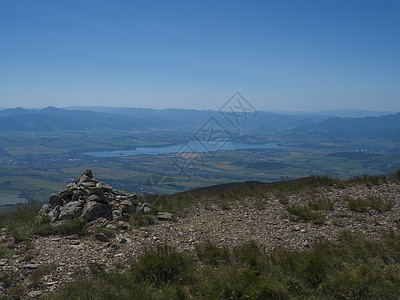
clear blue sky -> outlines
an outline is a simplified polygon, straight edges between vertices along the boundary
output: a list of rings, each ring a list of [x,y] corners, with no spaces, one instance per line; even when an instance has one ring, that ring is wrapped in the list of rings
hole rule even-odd
[[[1,0],[0,5],[0,107],[30,107],[88,105],[128,106],[132,107],[218,109],[235,91],[240,91],[258,110],[309,110],[342,109],[400,110],[400,1],[331,0],[277,1],[127,1],[85,1]]]

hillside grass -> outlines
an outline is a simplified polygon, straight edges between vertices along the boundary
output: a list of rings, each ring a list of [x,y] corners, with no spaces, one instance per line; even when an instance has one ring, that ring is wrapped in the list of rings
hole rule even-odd
[[[263,204],[262,199],[269,195],[275,195],[280,198],[281,204],[286,204],[288,195],[303,194],[313,195],[318,187],[337,188],[346,188],[347,186],[363,184],[367,186],[393,182],[400,183],[400,170],[389,176],[361,176],[346,181],[326,175],[319,176],[315,175],[295,180],[288,179],[280,182],[269,183],[253,182],[243,182],[226,184],[179,193],[172,195],[142,195],[142,201],[148,202],[152,209],[152,215],[145,215],[135,214],[131,219],[131,224],[135,226],[146,226],[154,224],[157,211],[168,211],[180,216],[184,216],[186,212],[196,205],[201,204],[208,208],[217,205],[220,209],[229,210],[234,203],[242,202],[248,198],[256,199],[255,205],[262,208]],[[40,204],[34,200],[29,203],[18,205],[12,209],[0,211],[0,228],[7,228],[7,232],[18,242],[29,242],[33,235],[50,235],[55,234],[64,235],[77,234],[82,235],[86,234],[85,228],[86,220],[76,219],[57,227],[53,227],[46,216],[39,216]],[[325,217],[321,210],[330,210],[334,207],[324,199],[315,199],[303,206],[287,205],[286,210],[293,215],[297,216],[306,221],[321,223],[325,222]],[[372,199],[348,199],[348,208],[355,211],[364,211],[369,208],[379,211],[390,210],[393,204],[377,198]]]
[[[388,176],[383,175],[375,176],[361,176],[346,180],[326,175],[314,175],[304,178],[293,180],[287,179],[279,182],[265,183],[252,181],[250,182],[241,182],[218,185],[170,195],[143,195],[141,200],[150,204],[152,209],[156,211],[168,211],[180,215],[184,215],[192,207],[200,203],[207,207],[216,205],[223,209],[229,209],[232,204],[239,201],[243,201],[248,198],[260,199],[272,194],[278,196],[284,202],[288,195],[299,194],[301,193],[311,195],[320,187],[345,189],[347,186],[360,185],[372,186],[395,182],[400,184],[400,169],[393,174]]]
[[[85,228],[86,221],[81,219],[75,219],[54,228],[50,223],[50,218],[46,215],[39,215],[39,211],[41,207],[39,203],[34,201],[32,201],[27,204],[18,205],[14,208],[3,212],[0,215],[0,228],[7,228],[7,233],[13,237],[17,243],[22,242],[30,243],[33,235],[53,235],[57,234],[62,235],[79,234],[81,235],[85,233]]]
[[[291,251],[284,249],[268,251],[255,243],[250,243],[236,248],[218,247],[211,243],[200,245],[192,252],[180,252],[167,246],[150,249],[130,264],[130,267],[122,272],[107,272],[99,265],[91,278],[83,278],[75,283],[68,285],[57,292],[44,297],[44,299],[396,299],[400,294],[400,233],[390,232],[385,234],[378,240],[369,240],[360,235],[344,231],[337,241],[325,241],[315,244],[307,251]]]
[[[168,246],[149,249],[137,259],[131,262],[129,268],[111,272],[99,264],[91,268],[92,276],[82,278],[54,293],[42,297],[46,299],[396,299],[400,293],[400,233],[391,231],[381,236],[378,240],[371,240],[359,234],[345,232],[335,241],[324,241],[314,244],[308,251],[292,251],[285,249],[266,250],[255,242],[238,247],[219,247],[211,243],[200,244],[192,252],[180,252]],[[253,182],[226,185],[177,194],[170,197],[162,196],[153,196],[153,206],[158,205],[159,209],[175,212],[182,212],[199,203],[225,205],[229,208],[230,203],[248,197],[261,198],[270,193],[285,195],[312,193],[319,187],[329,187],[342,188],[355,184],[374,185],[393,182],[400,183],[400,170],[392,176],[361,177],[345,181],[327,176],[313,176],[299,180],[268,184]],[[28,251],[32,244],[31,239],[33,235],[68,234],[85,234],[85,220],[77,219],[56,228],[51,226],[46,216],[38,216],[40,205],[34,201],[0,214],[0,228],[7,227],[7,233],[13,236],[16,242],[24,242]],[[317,199],[313,198],[302,207],[288,205],[286,209],[293,214],[316,223],[323,221],[322,211],[333,209],[332,203],[324,199]],[[364,211],[368,209],[383,211],[390,209],[390,204],[376,197],[361,202],[357,199],[348,199],[348,208],[355,211]],[[16,297],[23,292],[22,285],[13,285],[12,280],[6,276],[0,280],[6,283],[8,293]],[[41,276],[51,271],[56,266],[46,265],[30,278],[31,284],[38,285]],[[138,226],[150,225],[153,219],[134,216],[130,222]],[[0,248],[0,258],[8,257],[11,253],[8,249]],[[27,259],[35,253],[27,251]]]

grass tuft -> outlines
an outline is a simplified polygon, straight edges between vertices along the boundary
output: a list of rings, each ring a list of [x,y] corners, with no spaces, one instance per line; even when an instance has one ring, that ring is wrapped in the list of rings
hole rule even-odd
[[[394,204],[393,201],[385,201],[382,199],[378,197],[370,197],[366,199],[360,198],[355,198],[347,196],[343,199],[348,202],[347,203],[349,209],[353,211],[360,212],[364,212],[370,209],[374,210],[378,212],[389,211],[391,210]]]
[[[302,220],[306,221],[310,221],[314,223],[315,224],[320,224],[325,222],[326,218],[327,217],[320,212],[315,212],[312,208],[306,205],[302,206],[292,205],[287,205],[285,209],[290,213],[293,215],[300,217]]]
[[[166,246],[148,251],[131,264],[130,268],[123,272],[104,273],[101,267],[95,269],[96,277],[81,280],[76,283],[68,285],[55,293],[48,295],[46,299],[220,299],[396,299],[400,293],[400,232],[390,232],[381,236],[379,240],[370,240],[361,235],[345,231],[336,241],[325,241],[314,244],[308,251],[292,251],[285,249],[266,250],[255,243],[251,243],[230,249],[210,243],[199,245],[195,248],[196,261],[192,255],[178,252],[174,249]]]

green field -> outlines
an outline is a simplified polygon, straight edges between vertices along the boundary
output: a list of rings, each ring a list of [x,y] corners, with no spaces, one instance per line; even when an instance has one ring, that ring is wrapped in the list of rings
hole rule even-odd
[[[7,203],[13,204],[25,199],[33,199],[42,202],[46,201],[50,193],[58,191],[77,177],[89,167],[98,179],[108,182],[117,189],[139,192],[171,193],[201,187],[229,182],[253,180],[262,181],[276,181],[288,178],[296,178],[308,176],[312,174],[327,174],[345,179],[364,174],[373,175],[388,174],[400,168],[399,145],[382,140],[373,139],[369,140],[331,139],[324,137],[309,136],[293,137],[258,133],[250,138],[238,137],[237,141],[277,142],[286,147],[281,149],[221,151],[214,153],[206,153],[193,160],[185,161],[183,157],[175,156],[180,165],[173,167],[171,158],[166,155],[143,155],[124,157],[97,158],[84,155],[81,153],[92,151],[121,150],[147,146],[162,146],[193,141],[193,132],[162,131],[150,130],[143,132],[115,131],[105,129],[77,132],[42,132],[36,133],[0,132],[1,147],[0,192],[0,205]],[[355,151],[358,149],[368,149],[368,152]]]

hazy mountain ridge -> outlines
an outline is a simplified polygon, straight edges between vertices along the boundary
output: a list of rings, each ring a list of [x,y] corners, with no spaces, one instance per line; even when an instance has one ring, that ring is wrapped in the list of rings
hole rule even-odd
[[[394,141],[398,141],[400,137],[400,113],[376,117],[352,118],[339,118],[337,117],[328,119],[309,126],[298,127],[295,132],[299,133],[322,134],[337,137],[381,137],[390,139]]]
[[[64,109],[49,107],[40,110],[19,108],[8,109],[0,111],[0,126],[2,131],[41,131],[64,130],[84,130],[94,128],[107,128],[119,130],[132,130],[148,128],[176,129],[183,128],[199,128],[212,117],[225,121],[224,126],[230,126],[218,111],[181,109],[167,109],[161,110],[137,108],[89,107],[82,106]],[[326,134],[334,136],[377,136],[396,139],[400,132],[400,113],[381,116],[350,118],[330,117],[326,115],[314,113],[300,114],[285,114],[261,111],[255,116],[249,114],[241,116],[243,130],[276,131],[292,131],[298,134]]]

